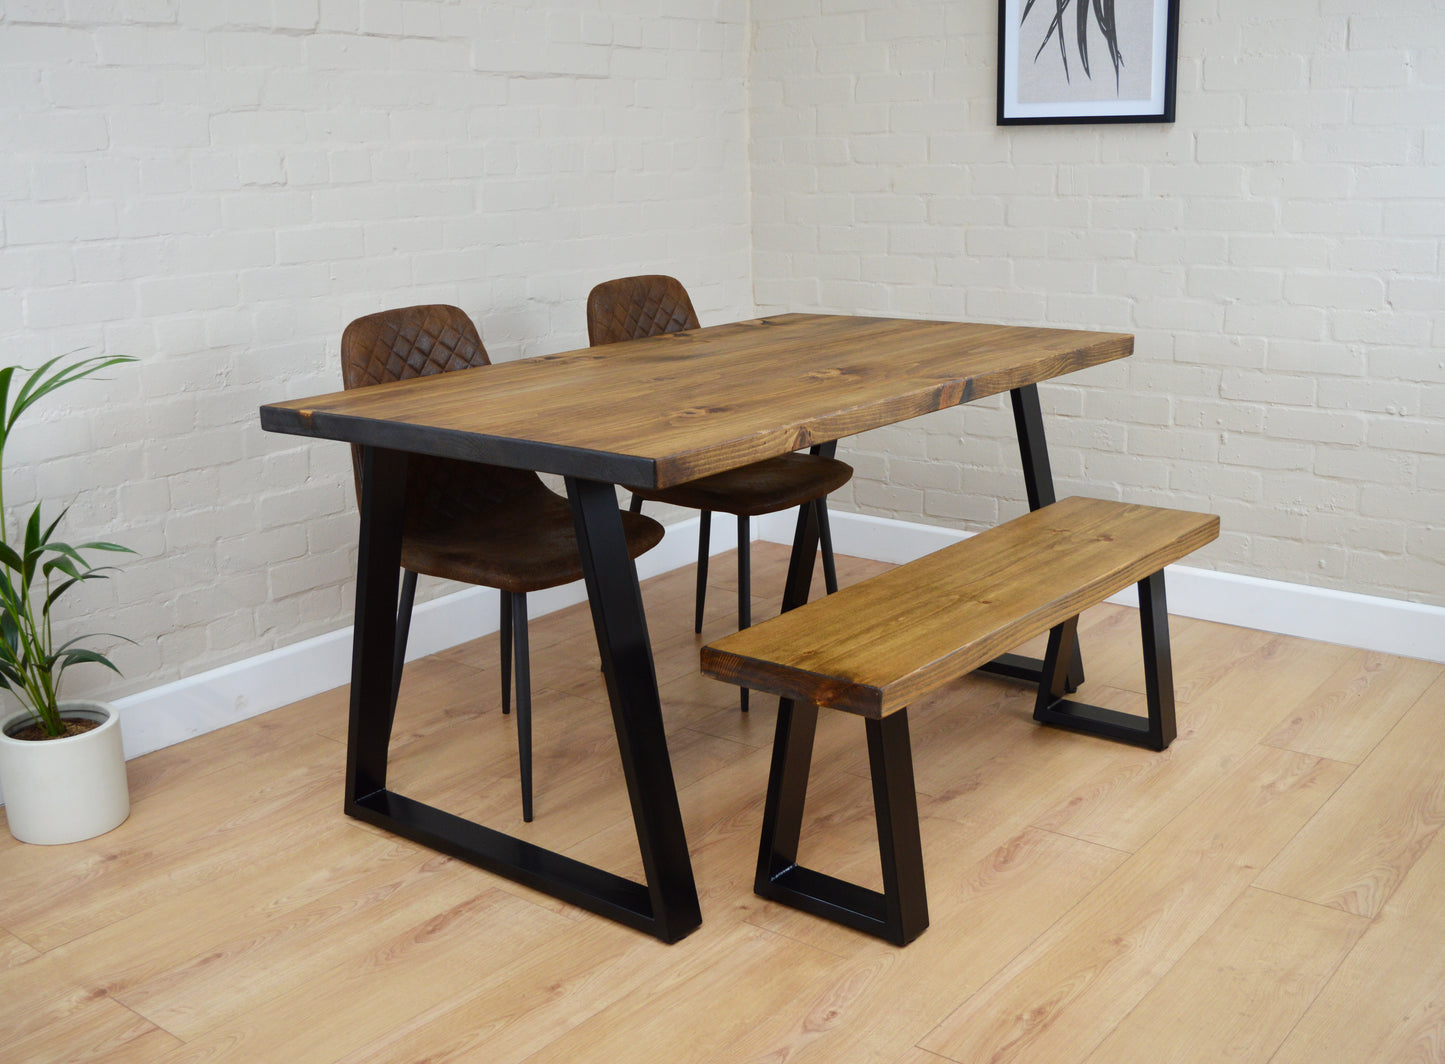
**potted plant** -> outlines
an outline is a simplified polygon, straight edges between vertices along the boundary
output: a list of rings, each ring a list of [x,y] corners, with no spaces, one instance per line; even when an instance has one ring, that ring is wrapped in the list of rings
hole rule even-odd
[[[106,578],[111,569],[92,564],[86,553],[130,551],[107,541],[71,545],[54,538],[64,511],[47,525],[40,503],[12,529],[4,508],[3,452],[18,418],[39,399],[68,384],[133,358],[97,355],[67,363],[62,355],[29,372],[13,365],[0,370],[0,686],[13,694],[23,708],[0,719],[0,779],[10,831],[20,841],[46,844],[72,842],[102,834],[124,822],[130,810],[118,715],[112,706],[99,702],[60,702],[60,681],[68,667],[93,662],[119,672],[107,656],[79,644],[93,636],[80,636],[55,646],[52,612],[57,600],[82,582]]]

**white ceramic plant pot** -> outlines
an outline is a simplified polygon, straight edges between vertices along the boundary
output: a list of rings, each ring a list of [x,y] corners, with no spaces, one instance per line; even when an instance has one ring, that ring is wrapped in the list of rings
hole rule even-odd
[[[26,711],[10,715],[0,725],[0,786],[3,790],[6,817],[11,834],[21,842],[41,844],[70,843],[98,836],[120,825],[129,815],[129,798],[119,718],[115,708],[99,701],[60,702],[61,716],[102,721],[98,727],[75,736],[39,741],[14,739],[10,735],[33,720]]]

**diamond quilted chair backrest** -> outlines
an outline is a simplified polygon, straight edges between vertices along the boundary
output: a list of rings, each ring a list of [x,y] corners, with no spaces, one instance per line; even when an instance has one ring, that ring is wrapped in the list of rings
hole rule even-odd
[[[418,305],[379,312],[356,319],[344,330],[341,347],[343,381],[346,390],[491,364],[474,323],[462,309],[448,305]],[[410,519],[425,524],[540,490],[543,486],[534,472],[413,454],[410,461],[407,491]],[[360,447],[352,446],[353,466],[360,498]]]
[[[490,364],[476,328],[467,314],[459,308],[447,305],[421,305],[379,312],[356,319],[344,331],[341,349],[344,386],[349,389]]]
[[[673,277],[662,275],[640,275],[603,282],[592,289],[587,304],[589,343],[593,346],[698,328],[700,324],[685,287]]]

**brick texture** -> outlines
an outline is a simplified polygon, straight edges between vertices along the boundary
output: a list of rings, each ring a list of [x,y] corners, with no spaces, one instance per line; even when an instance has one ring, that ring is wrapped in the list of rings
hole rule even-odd
[[[734,320],[752,314],[748,181],[746,0],[455,2],[451,0],[282,0],[269,4],[159,0],[135,4],[13,2],[0,11],[0,364],[35,365],[53,354],[109,352],[141,360],[46,400],[29,417],[6,453],[9,516],[41,495],[53,514],[69,503],[68,540],[112,539],[137,549],[114,579],[77,589],[63,606],[62,633],[117,632],[136,641],[112,646],[125,680],[95,668],[72,672],[67,693],[121,696],[349,624],[356,521],[347,449],[261,433],[256,412],[261,402],[340,389],[338,338],[349,319],[393,305],[453,302],[472,314],[495,361],[586,346],[584,299],[594,282],[631,272],[672,272],[686,283],[704,321]]]
[[[1220,511],[1225,535],[1190,561],[1262,577],[1445,605],[1441,419],[1445,399],[1445,6],[1429,0],[1398,0],[1371,10],[1333,0],[1184,3],[1175,124],[996,127],[996,6],[929,0],[794,0],[784,13],[772,4],[753,4],[753,216],[756,296],[764,313],[794,307],[811,295],[822,309],[1125,330],[1138,337],[1133,360],[1042,386],[1059,490]],[[979,528],[1025,508],[1006,406],[999,401],[845,443],[841,451],[859,470],[838,504],[875,514]],[[911,468],[918,437],[926,454],[961,469],[963,498],[951,496],[948,478]]]
[[[672,272],[686,283],[704,323],[792,308],[1129,330],[1139,338],[1135,358],[1043,387],[1059,490],[1212,509],[1225,515],[1225,533],[1198,563],[1271,578],[1445,605],[1445,289],[1445,9],[1435,0],[1392,0],[1377,11],[1339,0],[1185,3],[1176,124],[997,129],[994,124],[995,6],[942,0],[494,0],[64,3],[33,0],[0,12],[0,360],[27,365],[67,352],[128,354],[141,360],[40,406],[7,451],[7,505],[69,506],[68,537],[116,539],[137,549],[114,580],[83,587],[67,602],[61,632],[112,631],[136,640],[113,650],[126,679],[78,671],[69,693],[138,691],[349,624],[356,518],[346,449],[260,433],[257,405],[338,388],[338,337],[350,318],[399,303],[453,301],[475,317],[492,357],[503,360],[585,345],[584,296],[596,280],[634,272]],[[843,443],[857,474],[840,507],[978,529],[1024,508],[1008,405],[995,399]]]

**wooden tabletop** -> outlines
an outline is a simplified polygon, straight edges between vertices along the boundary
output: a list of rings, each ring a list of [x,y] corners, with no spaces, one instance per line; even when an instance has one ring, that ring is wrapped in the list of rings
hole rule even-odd
[[[262,406],[260,419],[265,430],[473,460],[642,487],[662,488],[1128,356],[1134,341],[1128,334],[816,314],[787,314]]]

